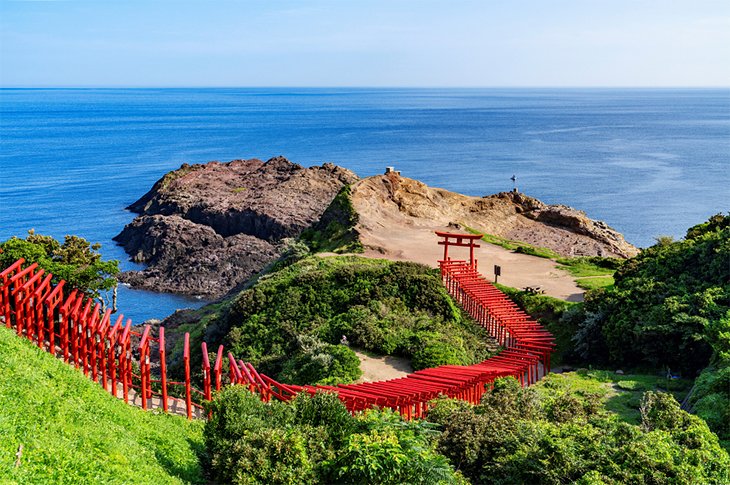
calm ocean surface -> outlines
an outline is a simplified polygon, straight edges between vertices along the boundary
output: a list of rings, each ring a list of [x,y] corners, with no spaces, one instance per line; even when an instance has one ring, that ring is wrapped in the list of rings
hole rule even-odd
[[[123,208],[145,193],[160,176],[184,163],[282,155],[305,166],[332,161],[367,177],[381,172],[392,164],[406,176],[469,195],[484,195],[512,189],[511,175],[517,175],[519,189],[548,203],[561,203],[585,210],[590,217],[604,220],[638,246],[649,246],[658,235],[682,236],[687,228],[718,212],[730,210],[730,90],[488,89],[261,89],[104,89],[0,90],[0,240],[25,235],[29,228],[61,238],[66,234],[77,234],[102,245],[104,257],[122,260],[124,269],[135,267],[111,240],[134,216]],[[194,300],[125,289],[120,292],[120,309],[137,323],[149,318],[162,318],[177,308],[201,304]]]

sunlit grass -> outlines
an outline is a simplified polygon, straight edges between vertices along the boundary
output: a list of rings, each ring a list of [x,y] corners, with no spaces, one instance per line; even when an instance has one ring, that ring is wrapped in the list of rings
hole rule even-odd
[[[181,417],[146,411],[130,406],[106,393],[101,386],[87,378],[80,372],[18,337],[6,328],[0,328],[0,441],[0,477],[12,483],[169,483],[203,482],[203,476],[196,452],[202,448],[202,422],[189,422]],[[14,466],[19,445],[23,446],[19,466]]]

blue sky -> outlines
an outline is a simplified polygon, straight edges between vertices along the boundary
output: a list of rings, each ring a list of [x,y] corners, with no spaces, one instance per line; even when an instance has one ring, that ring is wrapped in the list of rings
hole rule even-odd
[[[444,0],[234,1],[128,1],[96,0],[18,1],[0,0],[0,85],[5,86],[569,86],[730,86],[730,1],[523,0],[475,1]]]

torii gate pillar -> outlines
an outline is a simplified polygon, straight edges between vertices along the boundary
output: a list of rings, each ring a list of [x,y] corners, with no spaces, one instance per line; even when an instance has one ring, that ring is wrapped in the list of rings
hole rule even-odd
[[[482,238],[484,234],[464,234],[436,231],[436,235],[443,239],[437,243],[444,246],[443,262],[450,260],[448,251],[449,246],[468,247],[470,251],[469,262],[470,266],[476,269],[477,267],[477,261],[474,256],[474,249],[480,247],[480,245],[475,243]]]

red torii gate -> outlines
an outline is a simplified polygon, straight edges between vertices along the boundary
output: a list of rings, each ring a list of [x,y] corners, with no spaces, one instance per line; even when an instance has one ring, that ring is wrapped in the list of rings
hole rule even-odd
[[[481,246],[475,242],[482,238],[484,234],[470,234],[452,233],[439,231],[435,231],[436,235],[444,239],[437,244],[444,246],[443,262],[450,260],[448,253],[449,246],[469,247],[470,253],[469,265],[475,269],[477,268],[477,261],[474,256],[474,248],[478,248]]]

